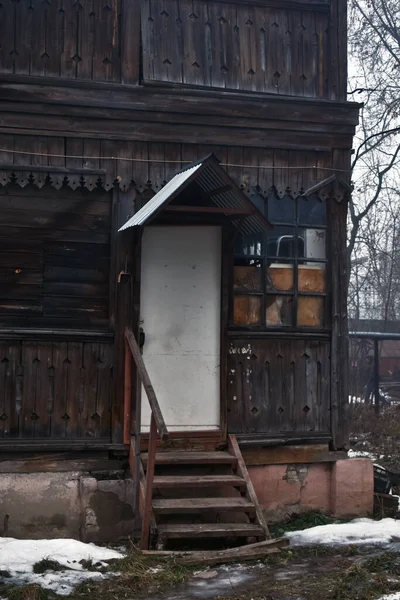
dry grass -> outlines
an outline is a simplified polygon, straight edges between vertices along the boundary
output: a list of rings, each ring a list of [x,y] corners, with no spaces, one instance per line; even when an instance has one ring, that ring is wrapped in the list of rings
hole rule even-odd
[[[64,566],[58,562],[54,560],[48,558],[44,558],[33,565],[33,572],[36,574],[42,574],[49,570],[50,571],[63,571],[69,568]]]
[[[362,404],[354,404],[349,406],[349,411],[348,415],[349,423],[350,438],[355,442],[354,449],[368,452],[377,457],[379,464],[390,469],[400,472],[400,405],[395,405],[387,407],[382,407],[380,415],[377,419],[374,411],[374,407]]]
[[[55,598],[54,594],[51,593],[44,589],[40,585],[34,584],[30,585],[22,586],[6,586],[9,588],[1,591],[1,593],[7,595],[5,597],[9,600],[49,600]]]
[[[132,599],[145,590],[149,594],[172,588],[185,582],[194,571],[194,567],[175,563],[172,559],[163,559],[143,556],[138,552],[132,549],[125,558],[111,561],[107,570],[110,578],[99,581],[86,582],[77,587],[74,593],[68,596],[68,600],[116,600]]]

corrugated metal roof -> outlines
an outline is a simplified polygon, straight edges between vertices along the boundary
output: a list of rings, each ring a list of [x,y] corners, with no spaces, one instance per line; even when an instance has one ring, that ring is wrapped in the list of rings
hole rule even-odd
[[[236,209],[251,209],[253,214],[236,216],[237,225],[243,233],[249,234],[263,231],[270,226],[264,215],[260,212],[222,168],[213,154],[189,166],[184,170],[175,175],[169,182],[132,217],[121,227],[119,232],[132,227],[143,226],[149,223],[171,200],[179,195],[193,180],[200,186],[205,195],[219,208]]]
[[[191,167],[186,170],[177,174],[131,218],[118,230],[122,231],[131,227],[139,226],[143,226],[150,217],[164,204],[171,200],[182,187],[183,190],[183,185],[191,176],[194,173],[202,167],[201,163]]]

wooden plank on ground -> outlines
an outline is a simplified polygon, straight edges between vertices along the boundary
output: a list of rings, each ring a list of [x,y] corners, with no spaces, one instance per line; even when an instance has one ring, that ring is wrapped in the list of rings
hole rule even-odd
[[[144,551],[142,555],[163,558],[170,557],[174,562],[182,564],[193,564],[206,566],[232,562],[254,560],[259,559],[269,554],[279,553],[281,548],[289,546],[289,538],[278,538],[257,543],[219,551],[191,551],[187,552],[161,551]]]

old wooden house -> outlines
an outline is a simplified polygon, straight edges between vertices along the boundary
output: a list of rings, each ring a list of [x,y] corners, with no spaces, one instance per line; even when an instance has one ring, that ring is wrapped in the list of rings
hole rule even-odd
[[[9,535],[74,534],[93,539],[126,533],[141,498],[144,538],[151,527],[164,538],[199,535],[197,523],[202,522],[202,536],[230,535],[262,538],[267,532],[261,511],[297,505],[340,513],[345,505],[347,477],[369,490],[369,467],[346,459],[347,345],[346,300],[346,218],[350,184],[350,156],[359,107],[346,99],[346,0],[1,0],[0,15],[0,477],[12,479],[11,492],[0,497],[0,516]],[[130,448],[135,485],[122,474]],[[251,515],[239,524],[230,523],[229,510]],[[362,504],[347,509],[361,515],[370,497],[363,492]],[[188,513],[187,523],[174,522],[173,512]],[[199,486],[219,489],[199,499]],[[206,509],[223,517],[206,520]]]

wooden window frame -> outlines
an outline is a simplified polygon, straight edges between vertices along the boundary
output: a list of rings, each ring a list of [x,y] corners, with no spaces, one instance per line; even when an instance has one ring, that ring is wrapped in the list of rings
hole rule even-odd
[[[295,204],[295,216],[292,223],[270,219],[268,212],[268,196],[264,200],[267,217],[274,227],[283,227],[292,228],[294,240],[298,240],[301,235],[300,231],[313,230],[323,230],[325,234],[325,258],[316,258],[298,257],[298,243],[294,243],[294,256],[282,257],[282,263],[291,264],[293,268],[293,290],[267,290],[267,270],[272,261],[278,258],[267,253],[267,234],[263,234],[261,240],[261,254],[239,254],[233,249],[233,259],[231,265],[231,287],[232,301],[230,305],[229,324],[229,331],[249,331],[270,333],[274,332],[283,334],[297,332],[321,334],[330,333],[331,327],[329,316],[330,298],[330,262],[328,256],[329,241],[328,210],[326,210],[325,223],[321,225],[299,220],[299,203],[301,196],[292,199]],[[246,261],[259,261],[261,265],[261,284],[260,291],[243,288],[234,288],[234,272],[235,262],[239,259]],[[234,322],[234,300],[236,296],[254,296],[261,297],[261,307],[260,324],[238,324]],[[268,325],[266,321],[267,296],[292,297],[293,301],[291,309],[291,325]],[[324,264],[324,275],[325,279],[324,292],[302,291],[298,290],[300,261],[315,265]],[[298,325],[298,299],[307,297],[323,298],[323,322],[321,326],[305,325]]]

